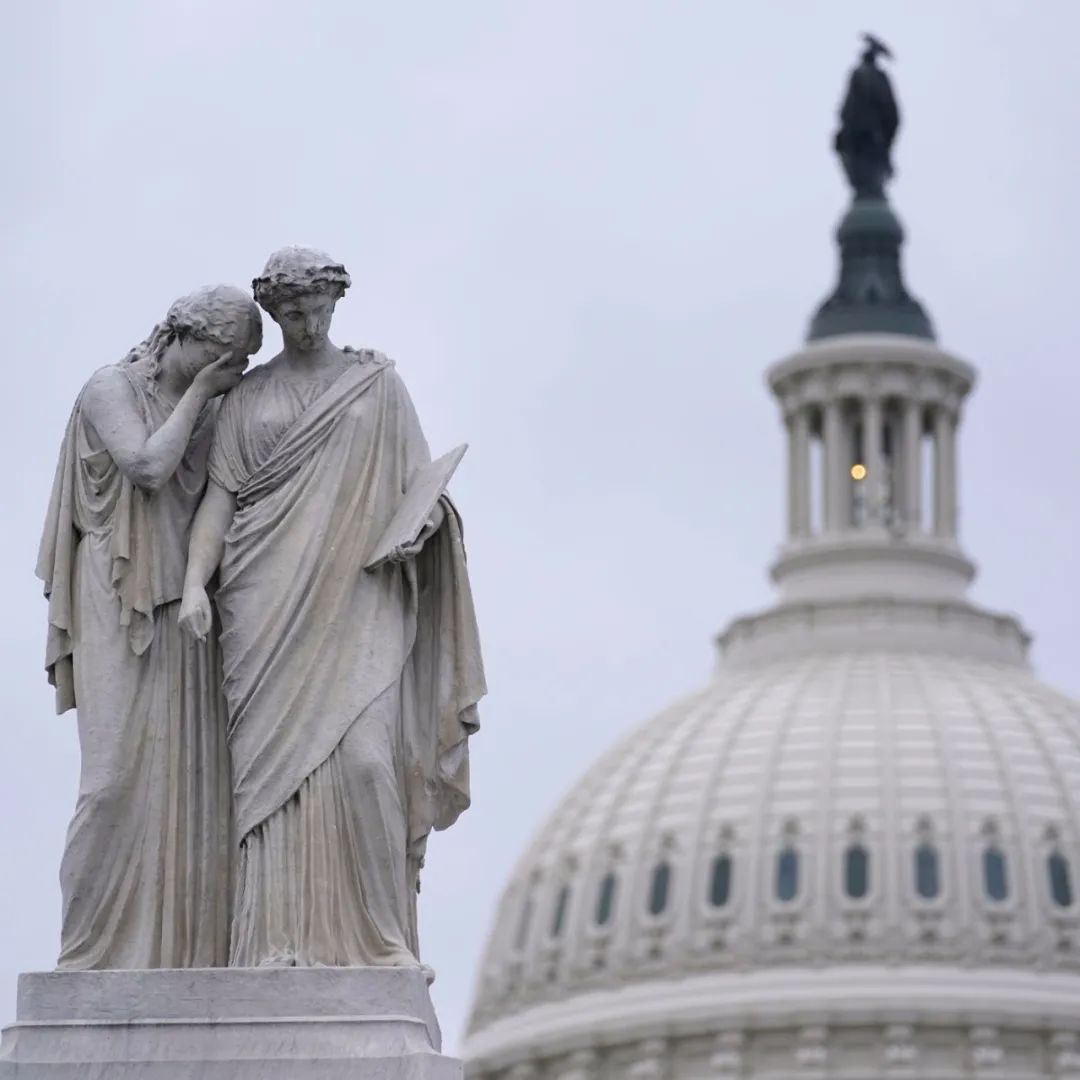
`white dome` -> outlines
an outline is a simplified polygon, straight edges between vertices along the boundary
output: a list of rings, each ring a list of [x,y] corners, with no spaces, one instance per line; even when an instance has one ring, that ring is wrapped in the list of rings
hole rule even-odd
[[[843,648],[731,667],[699,693],[645,722],[600,760],[562,802],[518,866],[501,902],[484,965],[467,1047],[475,1072],[520,1061],[523,1054],[626,1041],[631,1031],[668,1035],[674,1021],[689,1022],[694,994],[674,1007],[672,981],[698,985],[709,1027],[751,1009],[785,1014],[808,997],[827,1009],[829,972],[856,966],[863,971],[864,993],[878,1010],[913,971],[941,994],[952,977],[962,1000],[990,1007],[1001,971],[1061,972],[1059,1006],[1080,1013],[1080,707],[1037,682],[1018,660],[878,649],[871,638],[864,650],[851,639]],[[1017,982],[1000,982],[998,1006],[1015,1001]],[[850,999],[851,977],[833,982],[833,991]]]

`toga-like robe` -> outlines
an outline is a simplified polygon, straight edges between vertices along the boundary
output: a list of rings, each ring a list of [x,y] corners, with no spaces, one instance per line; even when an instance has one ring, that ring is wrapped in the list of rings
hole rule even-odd
[[[377,353],[348,351],[350,366],[329,385],[299,381],[274,361],[250,373],[222,402],[209,467],[213,480],[237,496],[237,509],[226,539],[217,592],[239,852],[231,965],[417,964],[415,901],[417,869],[428,833],[450,825],[469,803],[467,737],[476,727],[476,704],[486,690],[458,515],[447,499],[445,521],[417,559],[367,572],[364,561],[402,498],[408,479],[430,456],[411,401],[391,362]]]
[[[199,644],[182,633],[177,622],[191,521],[205,488],[214,409],[204,410],[175,474],[153,495],[140,490],[117,466],[86,416],[81,394],[69,419],[57,467],[36,570],[49,601],[46,668],[57,693],[57,713],[76,708],[81,751],[80,788],[61,866],[63,907],[60,969],[207,967],[226,963],[229,920],[229,776],[225,738],[226,715],[215,634]],[[131,391],[127,405],[150,436],[167,418],[172,407],[157,396],[153,378],[139,364],[118,365]]]

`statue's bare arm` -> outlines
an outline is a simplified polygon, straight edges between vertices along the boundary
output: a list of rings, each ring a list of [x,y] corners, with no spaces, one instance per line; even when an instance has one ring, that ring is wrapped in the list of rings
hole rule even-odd
[[[227,353],[196,375],[163,424],[148,436],[136,406],[134,394],[125,374],[117,367],[105,368],[95,374],[88,383],[81,400],[84,415],[108,452],[122,472],[138,487],[150,493],[157,491],[171,478],[183,457],[202,409],[211,398],[223,392],[222,373],[230,371],[231,354]]]
[[[212,613],[205,587],[221,562],[226,535],[236,510],[236,495],[210,479],[206,492],[193,521],[182,602],[178,618],[181,628],[199,640],[204,640],[211,627]]]

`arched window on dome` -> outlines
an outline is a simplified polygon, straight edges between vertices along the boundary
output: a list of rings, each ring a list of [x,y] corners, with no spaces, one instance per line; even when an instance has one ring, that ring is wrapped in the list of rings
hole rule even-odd
[[[602,879],[598,892],[594,918],[595,924],[599,927],[605,926],[610,922],[614,912],[617,890],[617,880],[614,872],[610,871]]]
[[[1063,908],[1068,908],[1073,905],[1074,897],[1069,862],[1060,852],[1056,851],[1050,854],[1047,860],[1047,867],[1051,896],[1056,905]]]
[[[785,903],[794,900],[798,893],[799,887],[799,855],[797,850],[789,844],[778,853],[776,864],[776,872],[775,893],[778,900]]]
[[[1006,857],[997,844],[992,844],[983,851],[983,871],[984,889],[988,898],[995,902],[1004,902],[1008,897],[1008,875]]]
[[[941,889],[940,872],[940,860],[938,851],[934,844],[928,840],[924,840],[916,848],[914,858],[915,884],[917,895],[921,898],[927,900],[936,899],[940,894]]]
[[[733,864],[730,854],[725,853],[716,857],[712,863],[710,878],[709,899],[711,906],[718,908],[724,907],[730,902],[732,884]]]
[[[560,888],[553,911],[550,935],[552,939],[557,939],[561,936],[565,926],[566,916],[570,898],[570,884],[564,884]]]
[[[666,860],[657,864],[653,870],[648,899],[648,911],[653,916],[660,916],[667,908],[669,896],[671,879],[671,866]]]
[[[844,887],[847,896],[853,899],[864,899],[869,891],[870,873],[870,859],[869,852],[861,842],[854,842],[847,847],[844,859]]]
[[[528,941],[535,905],[531,889],[521,909],[515,935],[515,948],[519,951],[524,949]]]

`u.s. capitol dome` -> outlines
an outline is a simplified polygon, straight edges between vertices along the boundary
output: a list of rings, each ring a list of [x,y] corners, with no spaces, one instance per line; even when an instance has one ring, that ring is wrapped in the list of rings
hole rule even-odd
[[[1029,669],[1027,633],[1013,616],[981,610],[966,597],[975,568],[957,541],[957,429],[975,369],[936,344],[929,319],[900,274],[901,227],[885,199],[854,201],[840,227],[841,268],[838,286],[815,315],[805,347],[768,371],[788,439],[788,531],[772,570],[779,602],[765,613],[737,619],[719,636],[719,666],[707,686],[631,731],[566,795],[518,864],[502,896],[481,968],[464,1053],[474,1080],[607,1080],[611,1078],[1051,1078],[1080,1080],[1080,705],[1041,684]]]

